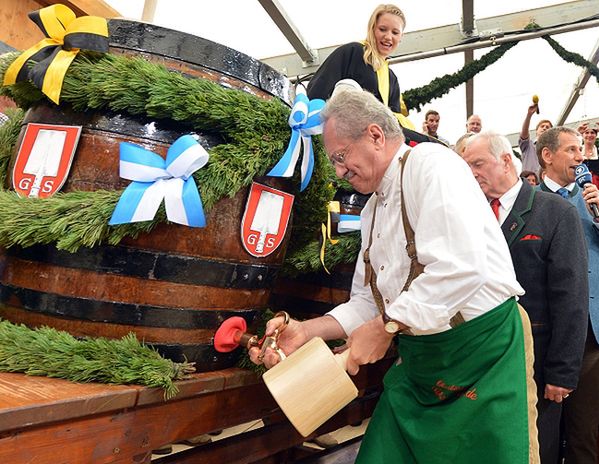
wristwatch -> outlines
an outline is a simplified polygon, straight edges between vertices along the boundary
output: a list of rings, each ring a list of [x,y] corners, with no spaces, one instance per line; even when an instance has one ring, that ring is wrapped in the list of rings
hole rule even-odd
[[[399,333],[407,328],[405,325],[396,320],[391,318],[384,311],[382,314],[382,318],[384,325],[384,330],[388,333],[392,335]]]

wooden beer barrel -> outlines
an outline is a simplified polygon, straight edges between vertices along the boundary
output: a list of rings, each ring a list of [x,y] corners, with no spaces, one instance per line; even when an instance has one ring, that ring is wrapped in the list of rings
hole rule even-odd
[[[329,274],[323,270],[316,272],[303,274],[292,278],[280,275],[276,282],[271,295],[271,306],[277,310],[286,310],[296,318],[305,319],[325,314],[336,306],[349,300],[350,293],[355,263],[339,264],[331,269]],[[370,196],[351,191],[337,191],[334,200],[340,201],[340,214],[359,215]],[[336,234],[336,227],[332,226],[335,234]]]
[[[126,238],[118,245],[79,249],[76,253],[61,251],[50,245],[38,245],[26,248],[14,247],[7,250],[0,260],[0,317],[32,326],[46,325],[80,336],[120,337],[132,331],[141,339],[157,348],[164,355],[176,361],[188,360],[196,363],[199,372],[232,367],[240,352],[217,353],[212,346],[212,336],[223,320],[234,315],[242,316],[253,331],[268,305],[271,288],[284,257],[290,226],[285,241],[273,254],[259,259],[246,252],[241,243],[240,230],[248,192],[243,189],[232,198],[221,199],[206,215],[207,226],[201,229],[163,223],[135,238]],[[165,157],[168,147],[179,137],[190,131],[169,120],[151,120],[113,112],[75,112],[63,105],[58,107],[41,105],[28,111],[23,124],[22,137],[26,123],[33,122],[84,126],[69,174],[62,192],[123,189],[130,182],[119,177],[119,143],[125,141],[138,144]],[[286,79],[258,61],[222,46],[202,39],[151,25],[121,20],[110,20],[111,46],[123,53],[141,55],[152,60],[164,61],[168,67],[202,78],[206,72],[223,84],[251,92],[263,98],[286,98]],[[207,149],[222,142],[216,135],[198,134],[200,143]],[[257,180],[283,190],[285,180],[265,178]],[[174,54],[182,54],[178,62]]]

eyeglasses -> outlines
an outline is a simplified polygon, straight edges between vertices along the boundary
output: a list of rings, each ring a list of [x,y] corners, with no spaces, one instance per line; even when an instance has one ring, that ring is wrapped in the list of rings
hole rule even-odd
[[[345,165],[345,159],[350,150],[349,151],[350,147],[351,143],[342,149],[333,153],[329,156],[329,159],[333,166],[337,166],[344,167]]]

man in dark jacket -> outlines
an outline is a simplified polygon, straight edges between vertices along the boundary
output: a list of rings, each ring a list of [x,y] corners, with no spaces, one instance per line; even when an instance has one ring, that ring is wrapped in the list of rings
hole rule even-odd
[[[522,182],[514,165],[512,149],[507,138],[495,133],[483,132],[469,139],[464,157],[497,216],[508,244],[518,280],[527,293],[519,300],[531,319],[535,349],[534,375],[538,390],[538,417],[539,441],[542,463],[557,464],[559,451],[559,427],[562,410],[562,402],[577,386],[584,348],[588,318],[588,298],[587,253],[584,234],[576,208],[560,197],[535,190],[526,182]]]

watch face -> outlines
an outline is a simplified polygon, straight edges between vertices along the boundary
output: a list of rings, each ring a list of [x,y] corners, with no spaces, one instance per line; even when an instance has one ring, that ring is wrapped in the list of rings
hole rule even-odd
[[[385,331],[390,334],[394,334],[398,332],[400,328],[398,322],[393,320],[386,322],[384,326]]]

